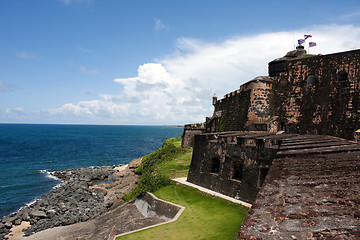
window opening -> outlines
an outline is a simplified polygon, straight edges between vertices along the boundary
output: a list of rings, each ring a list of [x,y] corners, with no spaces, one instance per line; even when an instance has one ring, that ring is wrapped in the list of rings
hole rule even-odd
[[[267,167],[261,167],[259,173],[259,181],[258,186],[261,187],[269,171],[269,168]]]
[[[220,167],[220,159],[218,158],[213,158],[211,164],[211,173],[219,173]]]
[[[233,164],[233,174],[232,179],[233,179],[241,181],[243,178],[243,163],[238,161],[235,161]]]
[[[308,85],[316,85],[318,84],[318,80],[314,75],[310,75],[305,79],[307,80],[305,80]]]
[[[348,74],[344,71],[342,71],[338,73],[336,77],[336,80],[340,82],[347,81],[348,79]]]

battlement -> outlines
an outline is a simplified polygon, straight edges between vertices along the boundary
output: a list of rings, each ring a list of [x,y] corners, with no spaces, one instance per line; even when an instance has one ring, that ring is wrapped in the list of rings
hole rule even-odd
[[[182,147],[185,148],[189,148],[193,147],[194,141],[194,137],[196,134],[200,134],[205,132],[205,123],[195,123],[193,124],[188,124],[184,126],[184,130],[182,138]]]
[[[207,127],[207,132],[224,131],[234,131],[255,130],[254,123],[268,120],[270,117],[269,104],[270,100],[269,98],[273,81],[270,77],[264,76],[258,77],[244,84],[237,90],[225,95],[223,99],[217,100],[214,106],[214,112],[213,117],[208,119],[206,123]]]

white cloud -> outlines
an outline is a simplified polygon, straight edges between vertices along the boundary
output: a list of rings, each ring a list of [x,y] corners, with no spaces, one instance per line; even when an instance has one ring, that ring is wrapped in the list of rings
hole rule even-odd
[[[88,54],[92,53],[91,52],[91,50],[83,47],[81,46],[80,45],[78,49],[83,53]]]
[[[13,85],[6,83],[2,81],[0,81],[0,92],[4,92],[13,90],[15,87]]]
[[[80,66],[80,71],[90,75],[93,75],[98,73],[100,72],[96,69],[89,69],[84,66]]]
[[[356,11],[348,13],[348,14],[343,15],[339,17],[339,19],[346,20],[354,20],[352,19],[360,17],[360,10],[356,10]]]
[[[26,59],[30,60],[28,59],[36,59],[37,57],[36,55],[30,54],[26,52],[21,51],[17,51],[16,53],[15,51],[15,55],[20,58]]]
[[[166,29],[169,27],[167,26],[159,19],[156,18],[154,19],[155,23],[155,30],[158,31],[165,29]]]
[[[82,3],[91,4],[92,2],[92,0],[58,0],[64,4],[69,5],[76,3]]]
[[[17,107],[13,108],[6,108],[5,112],[8,114],[21,115],[25,114],[25,111],[23,107]]]
[[[349,25],[342,26],[332,25],[330,26],[315,26],[288,32],[277,32],[257,34],[249,36],[238,36],[219,42],[207,42],[186,38],[179,39],[173,54],[160,58],[153,63],[145,63],[138,67],[138,75],[130,78],[118,78],[113,81],[123,86],[121,93],[117,96],[105,94],[92,101],[82,101],[75,104],[71,103],[63,105],[59,108],[44,111],[51,115],[58,115],[82,117],[88,119],[107,121],[117,124],[170,124],[198,122],[204,121],[205,117],[212,114],[211,98],[213,93],[217,93],[220,99],[223,94],[238,89],[240,85],[260,75],[267,75],[267,63],[276,58],[281,57],[294,48],[297,39],[302,38],[304,34],[312,34],[310,41],[316,42],[317,46],[310,49],[313,54],[326,54],[360,48],[360,27]]]

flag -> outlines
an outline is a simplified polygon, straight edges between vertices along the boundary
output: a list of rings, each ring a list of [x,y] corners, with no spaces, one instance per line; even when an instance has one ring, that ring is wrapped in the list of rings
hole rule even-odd
[[[298,42],[299,45],[305,42],[305,40],[303,39],[299,39]]]
[[[308,38],[313,36],[311,35],[304,35],[304,39],[306,40]]]
[[[313,47],[317,45],[315,42],[309,42],[309,47]]]

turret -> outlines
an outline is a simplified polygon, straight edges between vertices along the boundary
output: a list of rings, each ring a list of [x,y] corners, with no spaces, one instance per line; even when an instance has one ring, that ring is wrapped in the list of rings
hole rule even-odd
[[[214,94],[212,98],[212,105],[215,106],[217,102],[217,96],[214,92]]]

